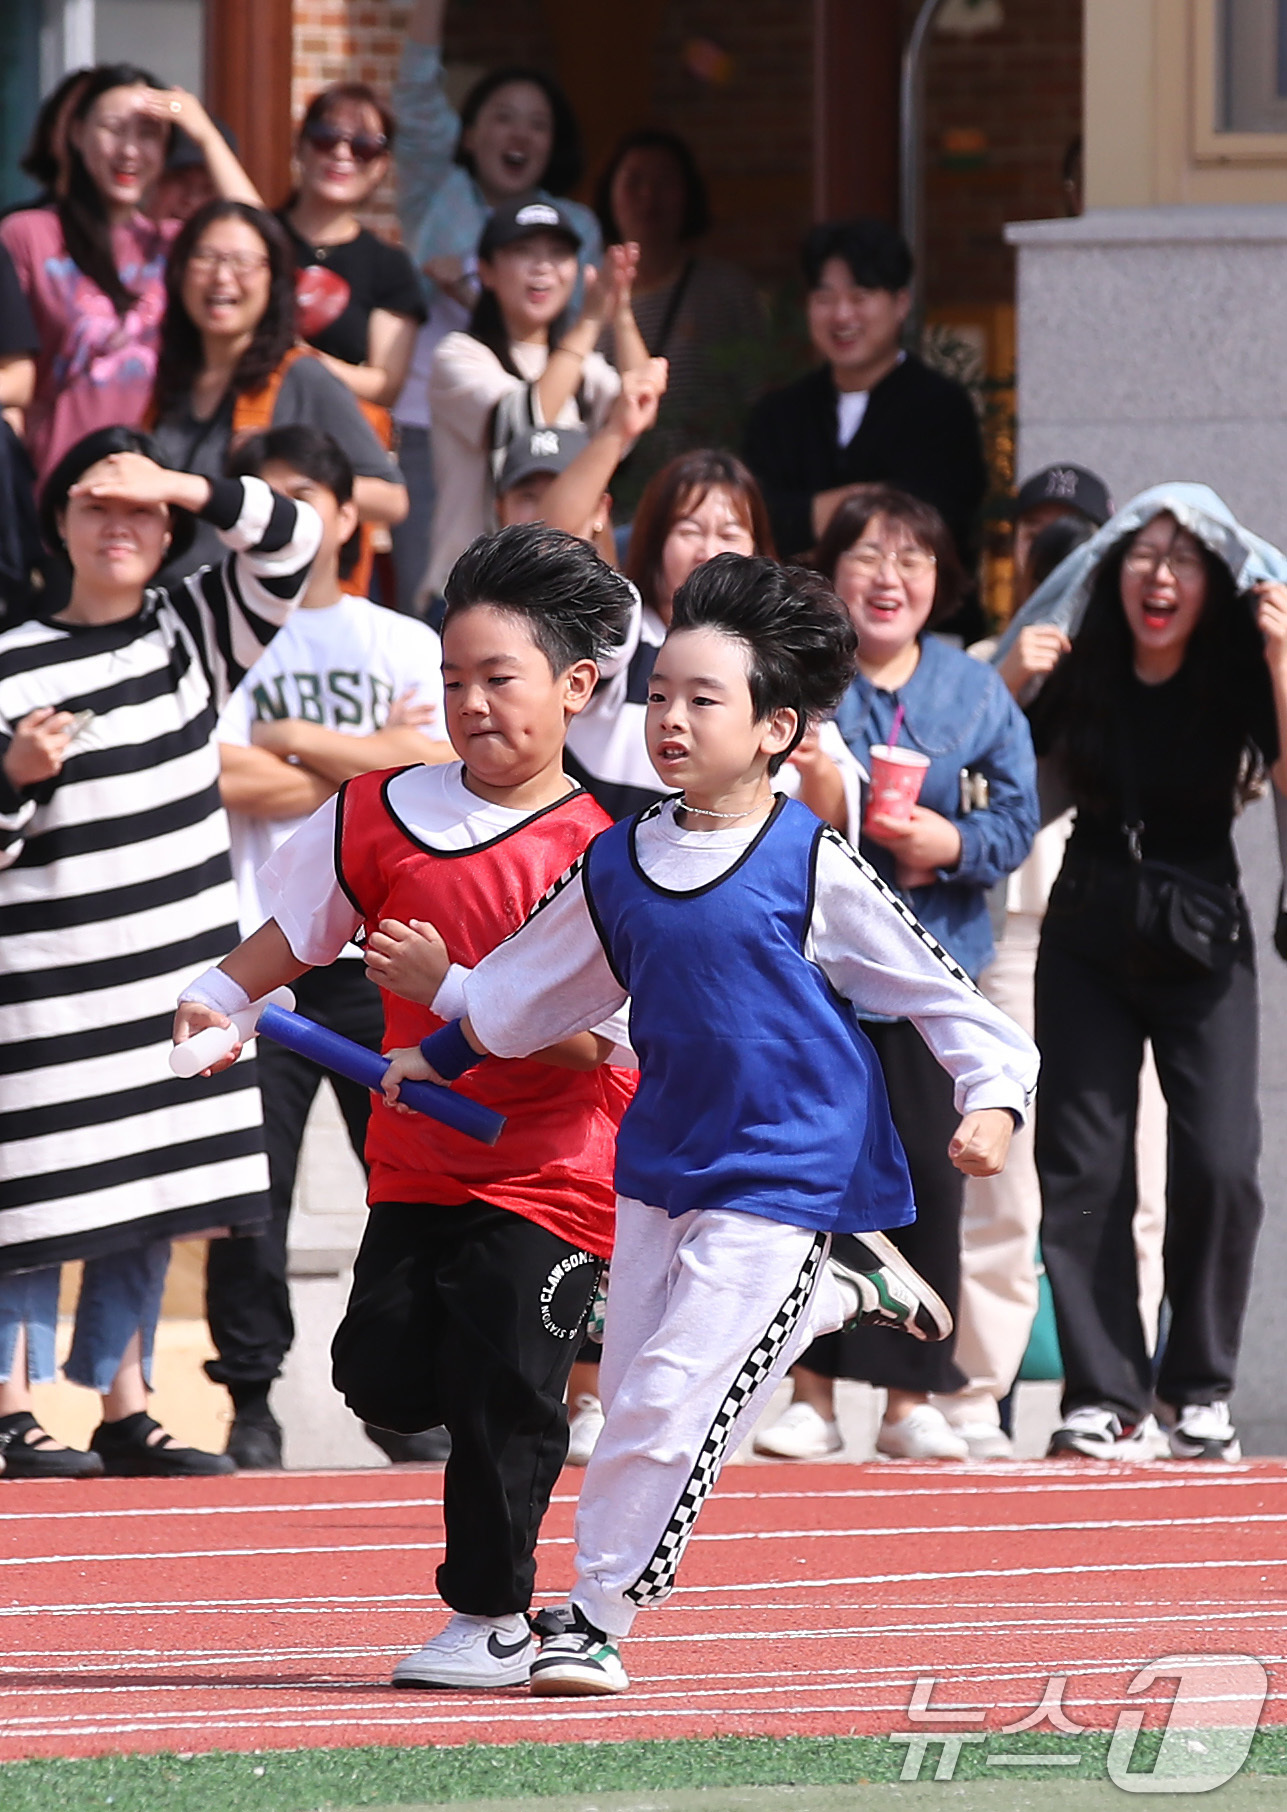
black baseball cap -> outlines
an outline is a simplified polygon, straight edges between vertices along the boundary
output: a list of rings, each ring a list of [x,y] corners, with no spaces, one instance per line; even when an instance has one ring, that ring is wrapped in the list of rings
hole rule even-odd
[[[1083,515],[1097,527],[1102,527],[1114,513],[1111,495],[1103,480],[1089,470],[1073,464],[1057,464],[1043,469],[1026,480],[1019,490],[1015,501],[1014,514],[1016,521],[1029,511],[1048,504],[1057,504]]]
[[[204,166],[206,162],[205,154],[195,140],[181,127],[175,126],[172,130],[165,168],[166,173],[174,173]],[[214,123],[234,155],[239,153],[238,137],[229,126],[216,116]]]
[[[498,495],[502,495],[536,472],[553,475],[563,472],[589,442],[589,433],[581,426],[556,427],[535,426],[517,433],[509,443],[495,486]]]
[[[563,207],[554,200],[511,201],[497,208],[488,219],[479,241],[477,254],[480,259],[490,259],[496,251],[540,232],[555,233],[565,238],[576,252],[581,250],[582,236]]]

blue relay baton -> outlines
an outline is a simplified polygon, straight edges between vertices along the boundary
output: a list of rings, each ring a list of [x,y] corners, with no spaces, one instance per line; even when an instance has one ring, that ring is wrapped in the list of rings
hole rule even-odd
[[[292,1011],[268,1003],[259,1015],[256,1032],[372,1091],[380,1091],[390,1059]],[[422,1081],[403,1080],[398,1099],[407,1106],[481,1143],[495,1146],[506,1124],[505,1117],[479,1102],[443,1086]]]

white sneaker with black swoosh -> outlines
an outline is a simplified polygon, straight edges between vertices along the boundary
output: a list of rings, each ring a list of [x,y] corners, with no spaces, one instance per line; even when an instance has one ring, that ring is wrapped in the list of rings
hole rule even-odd
[[[526,1617],[520,1614],[491,1618],[455,1613],[443,1629],[418,1651],[396,1664],[391,1681],[395,1687],[426,1689],[439,1688],[487,1689],[527,1684],[538,1649]]]

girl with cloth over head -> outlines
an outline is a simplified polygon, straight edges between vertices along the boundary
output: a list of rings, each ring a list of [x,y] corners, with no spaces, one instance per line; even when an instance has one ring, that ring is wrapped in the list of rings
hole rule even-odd
[[[1063,1422],[1051,1439],[1050,1454],[1103,1458],[1149,1457],[1156,1450],[1155,1401],[1175,1459],[1233,1461],[1241,1450],[1228,1412],[1260,1218],[1257,1003],[1254,947],[1231,836],[1234,815],[1271,778],[1280,799],[1287,787],[1287,559],[1241,526],[1206,486],[1170,483],[1138,495],[1041,584],[1003,639],[995,658],[1003,662],[1027,626],[1050,624],[1072,642],[1028,707],[1037,751],[1077,819],[1042,928],[1036,979],[1036,1037],[1044,1059],[1035,1148],[1043,1195],[1042,1243],[1064,1362]],[[1169,1164],[1164,1262],[1171,1323],[1155,1380],[1139,1312],[1137,1262],[1132,1240],[1139,1077],[1145,1040],[1150,1041],[1169,1116]]]

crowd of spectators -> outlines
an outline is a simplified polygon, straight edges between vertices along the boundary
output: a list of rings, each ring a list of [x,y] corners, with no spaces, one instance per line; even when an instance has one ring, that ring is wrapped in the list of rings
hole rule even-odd
[[[813,726],[777,780],[847,838],[963,972],[1038,1039],[1044,1061],[1035,1124],[1022,1128],[1005,1177],[966,1183],[948,1160],[953,1091],[911,1023],[864,1016],[916,1188],[918,1219],[893,1237],[957,1317],[956,1340],[925,1346],[868,1329],[824,1337],[794,1370],[794,1399],[756,1445],[782,1460],[840,1451],[835,1380],[863,1379],[885,1392],[877,1449],[890,1459],[997,1459],[1009,1455],[1008,1405],[1037,1311],[1040,1262],[1049,1276],[1066,1383],[1052,1454],[1231,1459],[1239,1448],[1228,1410],[1259,1222],[1255,966],[1230,833],[1236,811],[1267,785],[1287,794],[1287,562],[1201,487],[1161,484],[1116,512],[1103,481],[1072,463],[1031,474],[1013,501],[1014,621],[987,623],[978,578],[987,465],[974,399],[906,344],[913,264],[899,233],[872,219],[814,224],[801,245],[812,368],[761,396],[744,379],[768,315],[750,274],[707,253],[711,200],[691,147],[668,129],[628,132],[596,174],[593,209],[569,196],[587,174],[573,109],[545,72],[513,66],[487,73],[454,112],[443,80],[443,0],[414,0],[393,97],[344,81],[313,97],[297,130],[294,187],[272,212],[200,101],[134,66],[75,71],[44,101],[25,166],[38,192],[0,221],[0,1325],[0,1443],[8,1476],[207,1472],[281,1465],[283,1436],[269,1398],[293,1339],[285,1252],[300,1147],[321,1070],[273,1046],[249,1060],[202,1085],[174,1081],[158,1054],[177,984],[261,923],[255,869],[354,775],[447,760],[437,628],[448,574],[480,533],[541,519],[593,545],[633,583],[629,630],[568,736],[567,769],[617,819],[663,797],[643,739],[650,677],[679,586],[715,554],[765,555],[816,569],[847,607],[859,636],[858,671],[832,720]],[[208,1234],[209,1373],[232,1398],[227,1453],[181,1447],[145,1411],[170,1240]],[[53,1377],[61,1266],[85,1262],[67,1377],[101,1393],[104,1415],[88,1454],[63,1445],[37,1421],[30,1387]],[[301,983],[302,1010],[376,1050],[384,1034],[378,993],[352,948]],[[573,1460],[585,1462],[602,1422],[590,1344],[569,1386]],[[874,760],[896,750],[916,760],[920,791],[906,812],[870,798]],[[447,1436],[367,1430],[394,1462],[444,1458]],[[392,173],[402,244],[369,230],[363,212]],[[362,1089],[333,1085],[358,1158],[370,1109]]]

